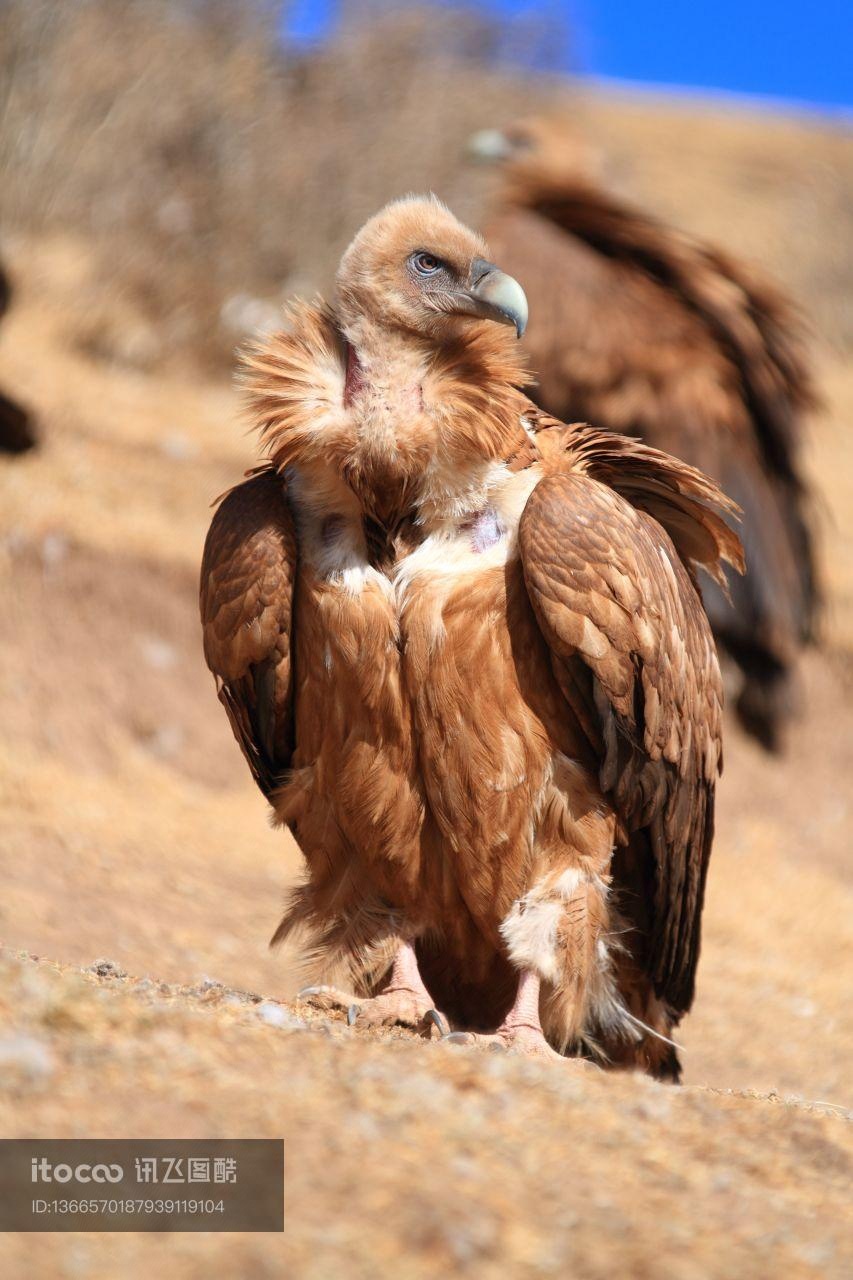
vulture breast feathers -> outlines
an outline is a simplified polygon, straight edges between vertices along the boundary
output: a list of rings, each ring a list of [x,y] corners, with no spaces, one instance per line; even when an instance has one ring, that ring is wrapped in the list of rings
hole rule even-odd
[[[527,321],[526,300],[518,284],[491,263],[484,244],[436,201],[411,198],[389,206],[363,228],[341,261],[335,306],[296,306],[288,329],[250,355],[245,373],[251,409],[266,448],[263,465],[222,500],[209,531],[202,569],[201,599],[205,652],[236,738],[278,821],[291,828],[305,856],[305,872],[276,935],[308,930],[308,954],[321,973],[349,987],[324,986],[310,998],[347,1007],[351,1020],[431,1026],[532,1053],[578,1055],[676,1077],[679,1065],[669,1034],[692,1000],[721,747],[721,683],[711,634],[693,576],[700,565],[721,582],[724,562],[742,568],[740,542],[722,518],[734,508],[712,481],[684,463],[633,440],[547,417],[527,399],[515,339]]]
[[[487,229],[492,247],[504,265],[524,282],[534,317],[525,343],[538,384],[533,396],[543,408],[561,418],[584,418],[607,430],[629,434],[682,458],[714,478],[742,509],[748,575],[729,581],[731,598],[711,583],[704,599],[717,637],[739,673],[737,706],[742,723],[769,749],[779,746],[796,701],[795,669],[799,649],[812,638],[818,605],[808,499],[799,459],[803,416],[816,401],[799,321],[786,300],[751,269],[720,250],[693,241],[607,192],[596,179],[594,166],[562,119],[545,117],[522,121],[501,133],[488,131],[474,139],[474,151],[501,162],[506,188]]]

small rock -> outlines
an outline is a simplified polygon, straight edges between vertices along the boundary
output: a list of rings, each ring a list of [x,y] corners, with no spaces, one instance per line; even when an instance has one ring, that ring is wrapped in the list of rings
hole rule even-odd
[[[62,533],[47,533],[43,539],[41,549],[42,562],[45,569],[49,571],[55,569],[66,557],[68,553],[68,540]]]
[[[178,235],[187,233],[192,229],[194,220],[192,204],[184,197],[178,194],[173,194],[159,204],[156,209],[155,216],[158,226],[167,233]]]
[[[256,297],[239,291],[226,300],[220,311],[220,320],[225,328],[238,335],[250,333],[263,334],[273,332],[281,327],[282,314],[280,306],[270,300]]]
[[[51,1075],[55,1069],[54,1057],[47,1043],[33,1036],[22,1034],[13,1034],[0,1038],[0,1067],[4,1076],[15,1069],[28,1077],[41,1079]]]
[[[163,671],[173,668],[177,664],[178,656],[175,646],[158,637],[150,635],[138,636],[138,644],[143,658],[147,665],[154,670]]]
[[[120,965],[106,958],[98,958],[87,970],[101,977],[106,977],[118,979],[123,979],[127,977],[127,971],[123,969]]]
[[[306,1027],[306,1023],[278,1004],[268,1001],[264,1001],[257,1006],[255,1011],[258,1017],[270,1026],[279,1027],[287,1027],[293,1029]]]
[[[183,728],[180,724],[172,723],[158,726],[151,732],[143,737],[144,746],[153,756],[163,759],[168,759],[178,755],[183,748],[185,737]]]
[[[808,1265],[820,1271],[827,1267],[834,1257],[835,1247],[828,1239],[800,1244],[795,1244],[794,1251],[801,1260]]]
[[[161,452],[169,459],[179,462],[189,461],[197,456],[199,451],[197,445],[183,433],[177,431],[169,434],[161,440],[160,445]]]

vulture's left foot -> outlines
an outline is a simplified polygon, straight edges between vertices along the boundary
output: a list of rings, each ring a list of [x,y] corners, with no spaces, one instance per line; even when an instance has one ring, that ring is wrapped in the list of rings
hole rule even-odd
[[[542,1029],[539,1010],[540,990],[540,977],[530,970],[521,972],[515,1002],[494,1034],[480,1034],[460,1032],[443,1037],[443,1042],[463,1044],[530,1057],[564,1063],[581,1064],[585,1069],[593,1065],[580,1059],[567,1059],[548,1044]]]
[[[497,1052],[506,1052],[522,1056],[563,1062],[567,1060],[549,1045],[541,1029],[527,1025],[508,1026],[504,1024],[493,1034],[484,1034],[465,1032],[455,1032],[443,1038],[444,1042],[455,1044],[464,1044],[474,1047]]]

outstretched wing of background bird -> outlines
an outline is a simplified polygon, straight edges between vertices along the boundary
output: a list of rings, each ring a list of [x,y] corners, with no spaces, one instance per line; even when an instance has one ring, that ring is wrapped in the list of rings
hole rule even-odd
[[[715,632],[744,671],[745,685],[739,709],[748,727],[771,746],[788,712],[787,673],[801,645],[813,636],[817,599],[807,497],[799,470],[798,437],[801,413],[815,401],[798,326],[785,300],[742,265],[663,226],[584,181],[534,182],[513,186],[512,201],[488,229],[492,251],[524,284],[532,308],[527,350],[540,387],[533,394],[538,403],[562,419],[586,418],[612,431],[626,432],[684,459],[716,479],[743,510],[743,533],[749,571],[744,579],[731,582],[732,606],[713,586],[705,596]]]
[[[230,491],[223,499],[213,519],[206,539],[201,572],[200,600],[205,658],[216,678],[219,694],[235,735],[261,791],[269,798],[288,769],[293,748],[293,671],[291,637],[294,586],[297,562],[297,540],[292,514],[288,507],[283,480],[273,470],[263,470]]]
[[[563,693],[600,760],[600,785],[613,802],[626,830],[622,842],[644,831],[651,857],[649,903],[624,903],[628,917],[641,918],[650,938],[646,962],[656,993],[676,1014],[687,1010],[692,1000],[704,884],[713,828],[714,788],[721,761],[721,683],[711,631],[691,578],[698,564],[720,579],[724,561],[743,571],[740,541],[714,509],[733,511],[715,484],[688,466],[635,442],[579,425],[564,431],[565,467],[546,476],[534,489],[520,522],[519,546],[527,589]]]

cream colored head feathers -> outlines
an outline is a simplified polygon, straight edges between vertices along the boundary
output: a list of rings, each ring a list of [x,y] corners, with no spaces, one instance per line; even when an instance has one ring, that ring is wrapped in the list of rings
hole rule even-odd
[[[385,328],[405,331],[440,342],[458,338],[473,318],[490,320],[513,326],[520,337],[527,323],[527,302],[521,286],[489,261],[485,241],[457,220],[447,207],[434,197],[408,197],[389,204],[363,226],[343,256],[337,276],[338,309],[345,329],[365,321]]]
[[[412,478],[440,453],[453,466],[512,456],[528,442],[521,420],[527,403],[518,390],[530,381],[516,342],[527,322],[527,304],[521,285],[488,261],[483,240],[459,222],[438,199],[409,197],[388,205],[361,228],[344,255],[337,274],[337,305],[293,304],[290,331],[271,335],[245,357],[243,374],[251,409],[271,459],[280,470],[300,462],[332,467],[352,487],[356,476],[379,474]]]

